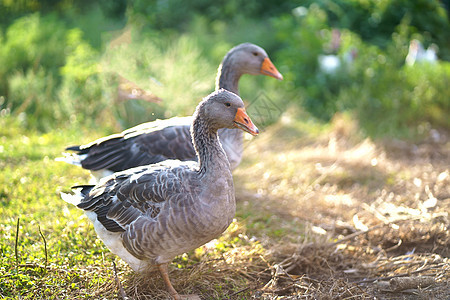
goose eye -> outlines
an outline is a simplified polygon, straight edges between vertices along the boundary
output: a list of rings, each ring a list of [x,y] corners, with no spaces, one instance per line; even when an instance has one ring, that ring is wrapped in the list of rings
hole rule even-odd
[[[258,56],[258,53],[257,52],[253,52],[251,53],[255,56]]]
[[[225,106],[230,107],[231,105],[231,104],[227,102],[226,104],[225,102]]]

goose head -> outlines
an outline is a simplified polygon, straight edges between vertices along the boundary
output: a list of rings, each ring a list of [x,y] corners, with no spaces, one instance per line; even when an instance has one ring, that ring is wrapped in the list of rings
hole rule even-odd
[[[238,128],[253,135],[259,134],[259,130],[253,123],[245,111],[244,103],[241,98],[237,95],[224,89],[217,90],[219,91],[214,92],[204,99],[202,104],[199,105],[197,113],[201,115],[204,120],[209,123],[212,129],[217,130],[221,128]]]
[[[244,43],[235,47],[229,51],[228,57],[232,62],[234,66],[239,72],[243,74],[245,73],[253,75],[264,75],[273,77],[279,80],[283,80],[283,76],[281,74],[272,63],[264,49],[256,45],[249,43]]]

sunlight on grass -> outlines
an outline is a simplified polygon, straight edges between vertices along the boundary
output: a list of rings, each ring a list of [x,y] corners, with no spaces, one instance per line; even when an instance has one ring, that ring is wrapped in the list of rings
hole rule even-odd
[[[103,268],[105,247],[98,239],[87,219],[77,210],[71,207],[61,200],[59,194],[63,190],[68,190],[72,185],[89,181],[89,175],[85,170],[53,161],[70,140],[82,138],[83,132],[75,130],[59,130],[45,134],[25,130],[13,119],[1,118],[2,137],[0,141],[0,158],[2,171],[0,175],[0,194],[1,204],[0,208],[1,270],[4,275],[1,283],[2,295],[10,297],[20,295],[25,298],[32,298],[36,297],[54,299],[56,295],[80,294],[80,288],[89,299],[91,286],[106,283],[108,277],[97,277],[95,269]],[[86,281],[80,280],[86,276],[92,277]]]

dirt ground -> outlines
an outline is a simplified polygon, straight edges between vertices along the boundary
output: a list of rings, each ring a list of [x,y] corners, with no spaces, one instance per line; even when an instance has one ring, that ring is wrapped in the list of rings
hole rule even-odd
[[[283,237],[272,245],[269,238],[266,247],[272,250],[270,272],[260,276],[259,281],[264,283],[253,295],[253,299],[450,299],[450,239],[449,226],[450,196],[450,142],[448,133],[433,130],[419,143],[390,140],[374,142],[369,139],[360,139],[352,126],[339,119],[334,122],[332,131],[320,138],[297,140],[292,140],[288,147],[281,142],[290,126],[286,124],[270,129],[269,133],[246,148],[246,155],[260,161],[239,170],[236,177],[238,181],[250,174],[256,178],[264,178],[262,183],[247,182],[240,186],[236,197],[249,209],[263,209],[271,211],[281,227],[285,226],[290,233],[293,227],[303,224],[302,238]]]

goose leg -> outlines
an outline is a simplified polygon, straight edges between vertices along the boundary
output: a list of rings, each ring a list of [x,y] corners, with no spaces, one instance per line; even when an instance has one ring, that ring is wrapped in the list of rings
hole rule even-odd
[[[175,300],[181,300],[181,298],[180,296],[174,288],[171,283],[169,278],[168,271],[168,265],[166,262],[165,264],[161,264],[157,265],[160,272],[163,278],[169,292]]]

